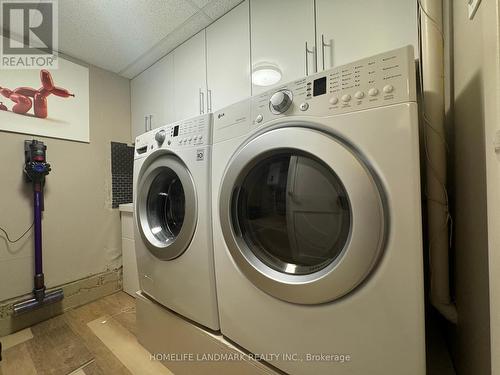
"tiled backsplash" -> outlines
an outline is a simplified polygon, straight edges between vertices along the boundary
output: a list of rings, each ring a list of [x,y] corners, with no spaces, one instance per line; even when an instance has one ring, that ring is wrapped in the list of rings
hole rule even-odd
[[[112,179],[112,207],[116,208],[121,204],[132,202],[133,170],[133,162],[134,148],[124,143],[111,142]]]

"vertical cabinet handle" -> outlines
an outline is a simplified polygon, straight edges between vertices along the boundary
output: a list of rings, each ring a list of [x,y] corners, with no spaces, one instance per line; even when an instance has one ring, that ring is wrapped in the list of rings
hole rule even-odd
[[[144,129],[146,133],[148,130],[148,116],[145,116],[144,119]]]
[[[308,48],[308,44],[306,40],[305,45],[305,74],[307,77],[309,73],[308,70],[308,55],[309,51]]]
[[[325,47],[331,47],[332,44],[330,43],[325,43],[324,33],[323,35],[322,33],[321,38],[321,43],[322,61],[322,70],[325,70]]]
[[[202,111],[203,102],[202,104],[203,98],[201,88],[199,90],[199,114],[200,114],[204,113]]]
[[[313,60],[314,66],[313,65],[314,71],[314,73],[317,73],[318,71],[317,54],[317,50],[316,46],[313,46],[312,49],[313,56]]]
[[[309,54],[313,54],[313,58],[314,66],[313,72],[316,73],[317,71],[317,64],[316,49],[313,45],[313,48],[310,50],[308,46],[308,42],[306,40],[305,45],[305,66],[306,76],[310,75],[309,74],[309,69],[308,56]]]
[[[152,130],[152,115],[149,115],[149,130]]]
[[[204,114],[205,112],[205,96],[204,92],[200,89],[201,97],[201,114]]]
[[[207,111],[208,113],[212,112],[212,91],[213,90],[209,89],[207,91]]]

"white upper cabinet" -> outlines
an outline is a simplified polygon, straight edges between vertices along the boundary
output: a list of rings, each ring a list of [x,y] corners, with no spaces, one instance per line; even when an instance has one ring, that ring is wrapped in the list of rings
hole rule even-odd
[[[131,108],[132,130],[132,139],[134,140],[139,135],[147,131],[149,127],[148,118],[150,111],[150,100],[148,87],[150,78],[148,70],[146,70],[131,80]]]
[[[173,61],[171,53],[163,58],[131,81],[131,102],[132,124],[132,139],[145,132],[163,125],[171,121],[173,117]]]
[[[207,28],[194,36],[131,81],[132,131],[134,138],[145,131],[165,124],[217,110],[250,96],[316,72],[410,44],[418,47],[417,16],[417,0],[246,0]],[[268,84],[277,77],[278,81]]]
[[[410,44],[414,45],[416,54],[418,42],[416,0],[316,0],[316,27],[318,58],[318,70],[322,70],[347,63]]]
[[[277,85],[314,73],[316,69],[314,50],[315,46],[314,5],[314,0],[251,0],[250,5],[252,71],[258,70],[263,67],[270,66],[280,71],[282,76]],[[252,88],[252,95],[268,90],[271,86],[260,86],[253,83]],[[306,42],[308,51],[306,50]]]
[[[205,30],[203,30],[181,45],[173,51],[174,69],[174,121],[176,121],[199,115],[207,112],[206,61],[206,49]]]
[[[216,111],[226,106],[244,99],[251,95],[250,63],[250,38],[249,15],[249,1],[247,0],[211,25],[206,29],[207,51],[207,65],[208,103],[209,111]]]

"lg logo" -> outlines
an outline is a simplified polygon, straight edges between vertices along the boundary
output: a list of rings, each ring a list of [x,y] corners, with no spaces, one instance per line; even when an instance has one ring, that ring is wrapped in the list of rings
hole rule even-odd
[[[38,2],[33,2],[6,0],[0,0],[1,8],[1,27],[4,31],[1,49],[1,62],[3,68],[25,69],[30,68],[36,69],[43,67],[55,67],[58,37],[56,32],[57,14],[57,1],[42,0]]]
[[[226,114],[222,113],[219,113],[217,117],[219,118],[217,119],[220,119]]]

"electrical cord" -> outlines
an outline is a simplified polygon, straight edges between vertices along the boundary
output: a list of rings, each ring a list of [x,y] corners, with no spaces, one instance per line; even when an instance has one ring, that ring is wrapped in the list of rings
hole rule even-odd
[[[1,227],[0,226],[0,231],[4,233],[5,234],[5,238],[10,244],[16,243],[26,236],[31,229],[32,229],[34,225],[34,221],[33,221],[29,228],[25,230],[21,236],[15,240],[12,240],[6,230]]]

